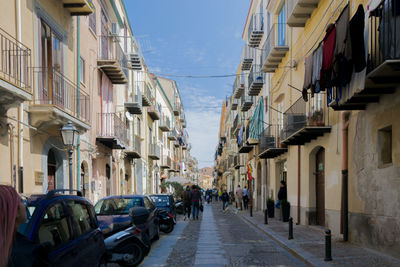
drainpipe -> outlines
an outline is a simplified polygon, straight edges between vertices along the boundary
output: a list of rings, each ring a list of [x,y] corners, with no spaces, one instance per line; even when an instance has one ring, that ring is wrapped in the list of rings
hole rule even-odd
[[[300,207],[300,203],[301,185],[301,147],[299,144],[298,149],[298,184],[297,201],[297,223],[295,224],[299,225],[300,223],[300,211],[301,211]]]
[[[8,126],[10,142],[9,144],[10,148],[10,174],[11,184],[16,190],[16,178],[15,174],[14,155],[14,129],[15,127],[10,123],[8,123],[7,126]]]
[[[343,240],[348,242],[348,134],[349,120],[350,112],[342,112],[342,169],[342,190],[341,194],[342,194],[341,226],[341,232],[343,235]]]
[[[19,179],[18,184],[18,191],[23,194],[23,127],[20,122],[19,124],[18,122],[18,167],[19,165],[18,171],[18,175]],[[17,34],[16,32],[17,41],[21,43],[21,0],[17,0],[16,3],[16,24],[17,28],[16,29]],[[19,121],[23,121],[23,115],[24,105],[22,102],[18,108],[18,119]]]
[[[113,186],[114,186],[113,177],[113,165],[112,154],[110,154],[109,157],[110,173],[110,181],[111,189],[110,187],[111,195],[115,194],[114,193]]]
[[[77,16],[77,93],[77,117],[80,118],[80,66],[80,18],[81,17]],[[81,177],[80,170],[80,135],[78,135],[77,146],[76,152],[77,152],[76,164],[77,172],[77,190],[80,190],[81,179],[79,178]]]

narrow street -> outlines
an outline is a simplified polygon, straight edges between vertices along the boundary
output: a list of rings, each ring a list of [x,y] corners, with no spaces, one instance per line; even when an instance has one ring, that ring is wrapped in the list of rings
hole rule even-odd
[[[184,221],[181,215],[173,232],[168,235],[162,235],[159,241],[155,242],[149,255],[148,255],[140,266],[256,266],[276,265],[283,266],[304,266],[304,263],[296,258],[263,233],[252,226],[235,213],[234,208],[230,205],[228,211],[222,212],[222,202],[213,202],[212,204],[204,206],[204,211],[201,215],[198,221]]]

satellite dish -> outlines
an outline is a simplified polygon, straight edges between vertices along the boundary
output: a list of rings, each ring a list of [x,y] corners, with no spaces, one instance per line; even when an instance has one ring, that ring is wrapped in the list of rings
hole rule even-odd
[[[128,120],[128,121],[132,122],[133,121],[133,117],[127,110],[125,114],[125,115]]]

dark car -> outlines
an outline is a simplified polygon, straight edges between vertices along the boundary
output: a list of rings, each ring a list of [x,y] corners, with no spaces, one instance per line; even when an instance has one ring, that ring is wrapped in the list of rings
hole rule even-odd
[[[175,221],[176,221],[176,210],[175,201],[173,195],[167,194],[154,194],[150,196],[153,201],[158,209],[162,209],[166,211],[167,213],[172,215]]]
[[[92,204],[77,191],[77,195],[65,195],[60,193],[65,192],[71,192],[75,190],[52,190],[46,194],[40,195],[34,195],[26,199],[27,215],[27,221],[19,227],[18,232],[24,236],[30,241],[41,244],[46,250],[47,260],[51,266],[98,266],[104,260],[105,252],[104,238],[98,226],[98,224]]]
[[[157,208],[153,202],[148,196],[138,195],[123,195],[119,196],[112,196],[104,198],[98,201],[95,206],[95,213],[96,213],[100,228],[105,235],[109,235],[123,229],[132,224],[132,219],[129,213],[131,208],[136,207],[144,207],[148,210],[150,214],[146,222],[141,225],[136,225],[142,232],[143,241],[146,245],[150,245],[150,240],[154,240],[159,238],[159,231],[158,220],[156,213]]]

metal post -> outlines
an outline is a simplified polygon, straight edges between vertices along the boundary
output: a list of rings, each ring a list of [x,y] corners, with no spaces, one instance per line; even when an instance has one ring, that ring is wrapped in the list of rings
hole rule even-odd
[[[68,151],[69,159],[69,185],[70,189],[73,189],[73,183],[72,166],[72,155],[73,151],[72,147],[73,146],[69,147]]]
[[[291,216],[289,219],[289,234],[288,238],[289,240],[293,239],[293,219]]]
[[[325,257],[324,261],[332,261],[331,250],[331,231],[328,229],[326,229],[325,232]]]
[[[264,211],[264,224],[268,224],[268,211],[266,208]]]

